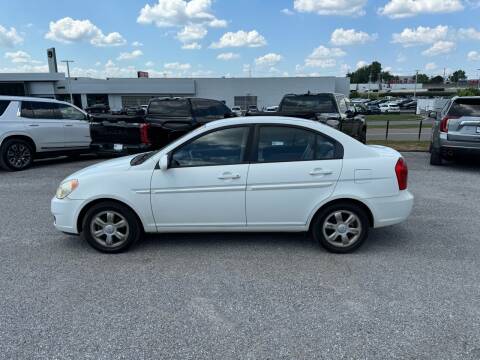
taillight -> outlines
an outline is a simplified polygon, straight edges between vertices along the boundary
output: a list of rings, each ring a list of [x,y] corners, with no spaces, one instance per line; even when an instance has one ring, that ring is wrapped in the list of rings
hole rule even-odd
[[[407,186],[408,180],[408,168],[406,162],[403,158],[399,158],[395,166],[395,171],[398,183],[399,189],[400,190],[406,190],[408,185]]]
[[[448,133],[448,123],[450,119],[457,119],[458,117],[453,116],[449,116],[447,115],[441,120],[440,125],[440,132]]]
[[[148,130],[150,126],[147,124],[144,123],[140,125],[140,140],[142,144],[146,144],[149,145],[150,143]]]

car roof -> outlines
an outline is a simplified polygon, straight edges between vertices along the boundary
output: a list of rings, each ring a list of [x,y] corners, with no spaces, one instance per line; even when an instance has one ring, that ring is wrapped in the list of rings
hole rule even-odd
[[[70,103],[49,98],[30,97],[12,96],[6,96],[0,95],[0,100],[17,101],[25,101],[44,102],[57,103],[62,104],[66,104],[71,105]]]

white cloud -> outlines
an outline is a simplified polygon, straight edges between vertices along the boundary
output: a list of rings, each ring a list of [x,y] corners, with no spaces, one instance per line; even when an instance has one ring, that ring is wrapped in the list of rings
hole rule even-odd
[[[181,64],[183,63],[176,62],[172,62],[174,63],[168,63],[164,64],[164,68],[170,70],[185,71],[190,69],[191,67],[191,65],[187,63]]]
[[[461,39],[465,39],[480,40],[480,31],[477,30],[473,28],[460,28],[457,33],[458,33],[458,37]]]
[[[137,58],[143,55],[143,53],[142,51],[137,49],[131,52],[122,52],[117,59],[117,60],[121,61],[122,60],[132,60]]]
[[[356,65],[356,69],[359,69],[369,65],[368,62],[364,61],[365,60],[361,60],[359,61],[358,61]]]
[[[232,60],[237,59],[241,56],[239,54],[231,52],[227,52],[229,53],[222,53],[217,56],[218,61],[219,60],[228,61]]]
[[[138,41],[134,41],[133,43],[132,41],[132,46],[135,47],[142,47],[144,44]]]
[[[346,29],[340,28],[333,31],[331,38],[331,42],[333,45],[340,46],[362,44],[364,44],[368,42],[376,40],[378,36],[377,34],[369,34],[365,32],[361,31],[357,31],[353,29]]]
[[[279,63],[282,59],[282,56],[278,54],[274,53],[269,53],[265,55],[257,58],[256,57],[255,62],[256,66],[265,66],[272,67]]]
[[[316,13],[320,15],[336,15],[359,16],[363,16],[365,13],[365,6],[368,0],[294,0],[294,9],[299,12]]]
[[[294,15],[295,13],[291,10],[287,8],[285,8],[281,10],[282,13],[286,15]]]
[[[145,63],[145,66],[150,67],[156,66],[154,65],[156,64],[152,61],[149,61]]]
[[[468,60],[471,61],[480,61],[480,53],[476,51],[470,51],[467,56]]]
[[[208,32],[206,28],[202,25],[196,24],[189,24],[191,25],[186,25],[182,30],[177,33],[177,39],[184,43],[202,39],[206,36]]]
[[[43,64],[45,65],[25,64],[20,64],[14,67],[8,67],[0,68],[0,73],[45,73],[49,71],[48,66],[49,65]]]
[[[432,62],[425,64],[425,70],[430,71],[435,70],[437,67],[436,63]]]
[[[23,42],[23,38],[19,35],[16,29],[12,27],[8,29],[0,25],[0,46],[7,47],[12,47]]]
[[[82,41],[88,41],[93,45],[99,47],[124,45],[126,41],[119,32],[113,32],[105,35],[101,29],[100,29],[89,20],[76,20],[69,17],[65,17],[55,22],[55,21],[50,22],[49,31],[44,37],[47,39],[64,43],[70,43]]]
[[[182,45],[182,49],[187,50],[198,50],[202,48],[202,47],[199,43],[195,42],[191,43],[190,43]]]
[[[426,50],[422,52],[423,55],[428,56],[437,56],[437,55],[450,53],[455,47],[455,43],[450,41],[439,41],[435,43],[432,46]]]
[[[9,60],[13,63],[28,63],[32,62],[30,54],[20,50],[21,51],[13,52],[6,52],[4,57]]]
[[[221,37],[219,41],[211,44],[211,48],[241,47],[261,47],[266,45],[267,43],[264,37],[255,30],[249,31],[245,31],[241,30],[236,32],[227,32]]]
[[[392,35],[393,41],[391,42],[400,44],[405,47],[418,45],[423,44],[431,44],[436,42],[447,38],[449,31],[448,26],[437,25],[439,26],[433,28],[420,26],[415,29],[413,28],[406,28],[400,33],[395,33]]]
[[[464,8],[461,0],[390,0],[386,5],[378,10],[379,14],[387,16],[394,19],[410,17],[415,16],[420,14],[447,13],[463,10]]]
[[[318,67],[322,68],[335,67],[337,64],[335,58],[344,57],[346,54],[342,49],[338,48],[328,48],[324,46],[320,46],[313,50],[313,51],[305,60],[305,66],[310,67]]]
[[[212,27],[222,27],[226,26],[226,21],[217,19],[213,14],[211,8],[212,0],[193,0],[189,1],[179,0],[158,0],[157,4],[151,5],[147,4],[142,8],[136,22],[143,24],[154,24],[159,27],[168,27],[183,26],[191,24],[207,24]]]
[[[400,53],[397,56],[396,61],[400,63],[404,62],[408,59],[407,58],[404,54]]]

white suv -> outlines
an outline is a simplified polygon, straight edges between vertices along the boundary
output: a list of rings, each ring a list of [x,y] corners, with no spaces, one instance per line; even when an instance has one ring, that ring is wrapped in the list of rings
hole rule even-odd
[[[48,157],[62,155],[73,155],[89,152],[91,142],[88,115],[80,109],[68,103],[50,99],[20,97],[0,96],[0,167],[12,171],[24,170],[30,166],[34,158],[41,157]]]

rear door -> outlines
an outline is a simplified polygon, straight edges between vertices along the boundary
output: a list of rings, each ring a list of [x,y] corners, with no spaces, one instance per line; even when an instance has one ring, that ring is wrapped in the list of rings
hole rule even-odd
[[[63,150],[64,146],[64,127],[65,123],[61,117],[57,107],[57,103],[51,102],[29,101],[22,101],[21,108],[21,115],[25,122],[26,131],[28,132],[36,144],[38,151],[54,151]]]
[[[328,198],[332,193],[341,173],[343,159],[343,148],[334,140],[312,130],[296,126],[262,125],[258,127],[253,158],[248,174],[246,197],[247,223],[248,228],[271,229],[276,229],[280,226],[303,227],[307,222],[309,216],[316,206]]]
[[[67,149],[85,149],[89,148],[91,141],[89,123],[86,114],[71,105],[63,104],[57,104],[59,113],[64,123],[64,147]]]
[[[448,140],[453,141],[480,142],[480,98],[459,98],[454,100],[447,114],[448,120]]]

